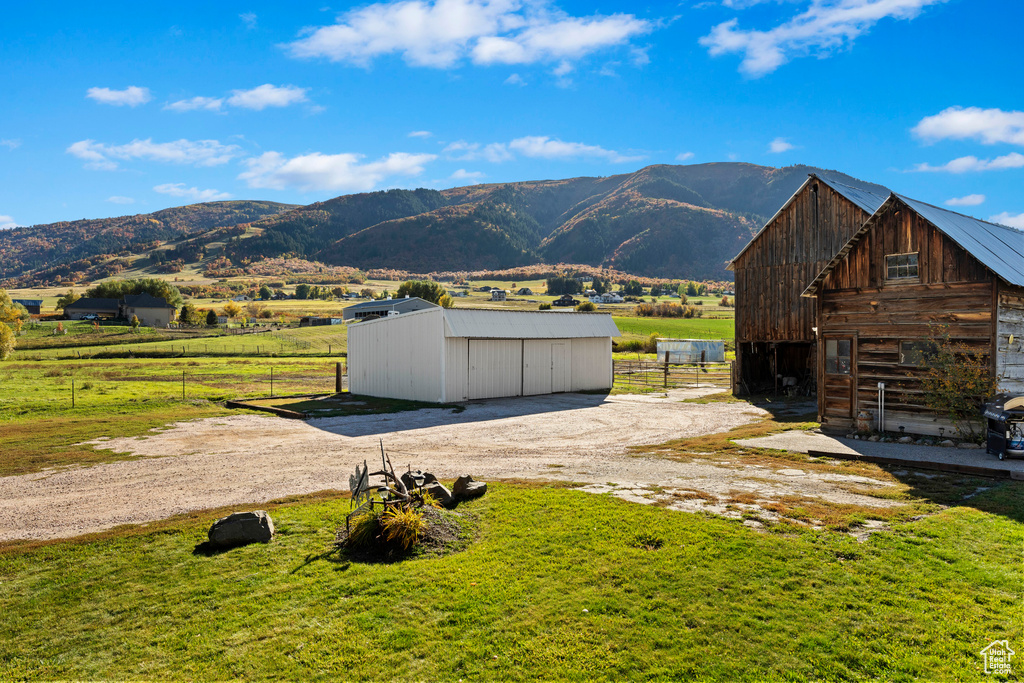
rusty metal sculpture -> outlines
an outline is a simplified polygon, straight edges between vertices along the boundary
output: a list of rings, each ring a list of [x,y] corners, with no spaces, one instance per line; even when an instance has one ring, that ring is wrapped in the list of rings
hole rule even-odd
[[[362,466],[357,465],[355,473],[348,478],[351,495],[350,512],[346,518],[346,530],[350,530],[350,521],[359,515],[373,510],[373,506],[380,505],[386,510],[390,507],[404,507],[412,505],[422,506],[427,503],[423,490],[424,479],[422,475],[412,473],[410,465],[409,474],[414,486],[412,492],[396,473],[381,439],[380,444],[382,463],[382,470],[368,473],[368,466],[365,460]],[[383,482],[375,487],[371,486],[369,477],[383,476]]]

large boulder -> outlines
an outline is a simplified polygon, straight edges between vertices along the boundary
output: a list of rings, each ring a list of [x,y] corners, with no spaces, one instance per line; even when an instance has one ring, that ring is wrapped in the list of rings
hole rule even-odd
[[[216,521],[211,527],[208,533],[209,543],[215,547],[232,547],[257,542],[269,542],[274,534],[274,527],[271,517],[264,511],[258,510],[250,512],[237,512]]]
[[[463,501],[479,497],[485,494],[487,489],[487,484],[483,482],[474,481],[470,475],[463,475],[456,480],[453,486],[452,493],[456,501]]]
[[[454,507],[456,503],[451,491],[435,480],[423,487],[423,491],[434,497],[443,507],[448,508]]]

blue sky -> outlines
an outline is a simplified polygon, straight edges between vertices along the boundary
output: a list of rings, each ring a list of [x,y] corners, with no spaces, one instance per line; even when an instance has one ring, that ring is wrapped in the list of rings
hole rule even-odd
[[[22,3],[5,9],[0,71],[5,96],[0,111],[0,227],[144,212],[200,201],[229,198],[306,203],[358,191],[625,173],[649,164],[739,161],[774,166],[802,163],[840,170],[928,202],[1024,228],[1024,104],[1018,35],[1024,20],[1024,3],[1001,0],[709,0],[666,3],[427,0],[335,5],[322,1],[279,3]]]

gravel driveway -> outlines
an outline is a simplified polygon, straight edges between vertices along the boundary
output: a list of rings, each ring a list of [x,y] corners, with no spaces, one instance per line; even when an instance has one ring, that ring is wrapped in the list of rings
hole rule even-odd
[[[442,409],[301,421],[258,415],[238,415],[181,423],[144,437],[99,439],[91,444],[146,458],[0,479],[0,540],[68,537],[124,524],[146,522],[197,509],[258,504],[281,497],[330,489],[346,489],[354,466],[365,459],[375,464],[381,438],[397,470],[410,464],[448,480],[466,472],[479,479],[521,478],[570,480],[606,486],[611,482],[624,498],[636,497],[635,490],[651,486],[684,486],[708,491],[755,490],[772,495],[820,495],[864,504],[863,497],[847,493],[835,476],[779,474],[754,467],[732,467],[700,461],[682,462],[626,454],[629,446],[661,443],[671,439],[724,431],[760,418],[767,413],[752,406],[734,403],[684,404],[681,399],[704,394],[706,390],[676,390],[662,396],[568,394],[470,403],[462,413]]]

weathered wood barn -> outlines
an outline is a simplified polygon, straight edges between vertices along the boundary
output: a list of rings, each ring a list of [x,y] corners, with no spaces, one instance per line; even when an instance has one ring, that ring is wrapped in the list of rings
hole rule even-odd
[[[1024,393],[1024,366],[1020,352],[1024,335],[1024,232],[986,222],[892,193],[810,283],[803,295],[817,302],[817,371],[819,414],[823,426],[849,429],[862,409],[871,413],[877,424],[880,405],[884,407],[884,429],[919,434],[952,434],[953,425],[926,408],[920,379],[928,355],[945,336],[984,354],[1002,392]]]
[[[776,389],[779,377],[792,377],[808,388],[813,388],[816,349],[814,300],[801,297],[806,287],[884,201],[890,192],[881,186],[864,184],[858,187],[813,173],[794,194],[727,266],[735,273],[735,295],[736,387],[746,393]]]

